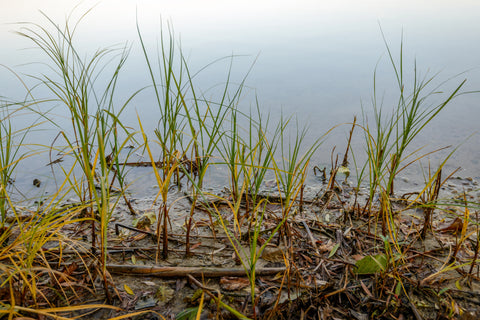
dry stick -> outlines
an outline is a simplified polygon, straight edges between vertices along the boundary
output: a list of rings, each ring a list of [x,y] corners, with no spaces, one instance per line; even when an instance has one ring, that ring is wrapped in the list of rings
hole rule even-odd
[[[118,223],[116,223],[115,226],[115,231],[116,235],[119,235],[119,229],[120,227],[133,231],[144,234],[149,235],[154,239],[156,240],[159,237],[153,232],[144,230],[133,227]]]
[[[120,227],[133,231],[151,236],[154,241],[158,240],[159,236],[155,232],[144,230],[137,228],[118,223],[116,223],[115,226],[115,231],[116,235],[120,235],[119,230]],[[168,240],[170,241],[174,241],[178,242],[183,243],[183,241],[179,239],[175,239],[173,236],[175,235],[168,235]]]
[[[126,204],[131,214],[132,215],[136,216],[137,214],[133,207],[132,207],[131,203],[127,198],[124,193],[123,196],[123,197]]]
[[[322,169],[321,170],[318,166],[314,166],[313,169],[314,175],[317,176],[316,170],[317,172],[317,170],[323,175],[320,177],[323,183],[327,182],[326,181],[326,167],[325,167]]]
[[[305,184],[302,184],[300,191],[300,199],[299,210],[300,214],[303,213],[303,200],[304,202],[303,196],[304,192]]]
[[[397,154],[395,154],[392,156],[390,174],[395,174],[394,171],[397,166],[397,162],[400,160],[397,158]],[[392,196],[394,195],[394,178],[391,178],[390,182],[389,191],[389,195]]]
[[[352,127],[349,133],[349,137],[346,150],[344,156],[341,167],[342,166],[345,167],[348,167],[348,155],[351,143],[351,141],[353,133],[356,123],[356,116],[354,116],[354,120],[352,126]],[[349,215],[347,210],[344,210],[344,223],[346,223],[349,217],[351,221],[351,214]],[[345,178],[345,182],[347,182],[347,179],[349,175],[350,174],[346,174]],[[357,193],[355,193],[355,202],[356,204],[357,194]],[[342,201],[339,202],[342,203]]]
[[[197,194],[195,193],[194,192],[189,216],[185,218],[186,220],[186,237],[185,235],[186,243],[185,253],[187,257],[188,256],[190,255],[190,237],[191,229],[193,221],[193,216],[195,207],[197,200]]]
[[[115,169],[111,159],[111,154],[105,158],[105,160],[107,164],[114,173],[114,175],[110,183],[110,191],[113,187],[114,182],[117,177],[118,173],[116,169]],[[124,192],[122,192],[122,196],[128,208],[131,215],[135,216],[137,215],[129,200],[127,198]],[[118,179],[119,181],[120,183],[120,179]]]
[[[464,190],[463,194],[465,206],[465,210],[464,217],[461,230],[460,238],[460,242],[458,244],[458,237],[456,237],[456,244],[454,252],[452,256],[452,260],[455,260],[459,250],[463,243],[465,242],[466,238],[466,231],[468,226],[468,222],[469,214],[468,205],[465,192]]]
[[[424,239],[426,235],[427,231],[432,229],[431,223],[431,217],[435,207],[431,206],[433,201],[437,201],[441,185],[442,185],[441,178],[442,169],[441,168],[438,172],[437,176],[434,183],[434,187],[433,191],[429,194],[429,198],[430,206],[424,209],[424,224],[423,229],[421,234],[421,238]]]
[[[347,167],[348,165],[348,154],[351,143],[351,140],[356,123],[356,116],[354,116],[354,120],[352,126],[352,127],[349,133],[349,137],[346,150],[344,156],[343,163],[342,161],[342,166]]]
[[[159,216],[157,226],[157,231],[159,235],[157,239],[157,243],[158,251],[160,250],[160,233],[161,211],[163,211],[163,231],[162,238],[163,242],[162,257],[165,261],[168,257],[168,227],[167,222],[168,216],[168,212],[166,203],[163,203],[161,207],[159,209]]]
[[[477,231],[477,239],[475,248],[475,252],[470,268],[468,275],[472,276],[473,271],[478,255],[480,247],[479,243],[480,239],[480,233],[478,223],[478,211],[476,211],[476,219],[477,225],[476,223]]]
[[[320,254],[316,245],[316,242],[314,238],[312,232],[311,234],[310,228],[309,228],[307,223],[303,220],[302,219],[302,223],[305,228],[310,239],[312,245],[315,249],[316,253],[320,256]]]
[[[412,302],[409,296],[408,298],[409,304],[412,311],[414,315],[417,320],[421,320],[423,319],[421,315],[416,307]]]
[[[338,153],[336,157],[335,164],[333,161],[333,155],[335,148],[335,146],[332,151],[331,160],[332,169],[330,175],[329,181],[326,189],[332,191],[334,190],[334,188],[336,176],[338,169],[337,164],[338,166]]]
[[[195,276],[202,276],[210,278],[214,278],[228,276],[241,277],[248,276],[244,268],[227,268],[205,267],[163,267],[149,266],[127,265],[118,265],[108,264],[107,269],[110,273],[119,274],[124,274],[140,276],[141,275],[166,278],[173,277],[187,277],[188,275]],[[255,275],[260,276],[275,275],[275,274],[286,271],[286,267],[278,267],[274,268],[259,268],[255,270]]]

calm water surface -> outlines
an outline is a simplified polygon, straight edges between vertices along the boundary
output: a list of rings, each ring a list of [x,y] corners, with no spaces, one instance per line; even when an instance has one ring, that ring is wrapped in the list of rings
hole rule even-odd
[[[37,74],[43,70],[41,65],[30,63],[46,61],[39,51],[32,49],[32,44],[11,32],[22,27],[11,23],[28,21],[46,25],[46,20],[40,15],[39,9],[61,25],[77,4],[72,17],[73,21],[90,7],[95,6],[78,28],[77,45],[87,54],[98,48],[127,42],[132,48],[120,85],[119,94],[126,97],[137,89],[149,84],[136,33],[136,19],[149,46],[154,50],[162,24],[171,23],[193,70],[197,70],[215,59],[233,54],[239,56],[233,60],[233,78],[239,82],[253,63],[253,68],[247,79],[247,91],[241,103],[247,108],[254,104],[256,94],[263,112],[271,112],[273,120],[282,112],[287,115],[295,113],[300,124],[310,126],[312,140],[325,132],[334,125],[352,121],[353,115],[362,116],[362,103],[366,111],[370,110],[374,70],[377,65],[377,89],[385,98],[385,106],[395,105],[395,82],[380,30],[380,25],[393,52],[397,57],[403,32],[405,70],[407,77],[411,77],[415,58],[421,75],[440,73],[437,80],[444,80],[464,72],[447,85],[447,89],[467,78],[465,90],[480,90],[480,1],[375,1],[269,1],[194,1],[112,0],[94,1],[46,0],[40,2],[31,0],[11,1],[1,0],[0,19],[0,64],[11,68],[24,78],[26,74]],[[463,144],[453,157],[450,167],[462,166],[461,175],[480,179],[480,144],[478,135],[480,114],[480,94],[463,96],[454,101],[425,131],[418,140],[416,146],[425,146],[426,152],[448,145]],[[158,120],[151,96],[145,93],[134,100],[125,114],[125,122],[139,113],[148,131],[152,131]],[[32,189],[30,176],[50,176],[44,156],[38,156],[19,168],[18,183]],[[335,145],[340,153],[344,150],[349,126],[344,125],[334,131],[314,159],[317,164],[329,162],[331,148]],[[4,66],[0,71],[0,96],[16,99],[23,97],[25,92],[20,83]],[[198,83],[205,90],[225,80],[229,61],[224,61],[202,73]],[[37,143],[48,144],[59,130],[37,131],[32,139]],[[437,163],[444,153],[431,157],[433,163]],[[358,153],[363,150],[357,137]],[[417,177],[418,169],[412,169],[412,174]],[[53,110],[61,116],[61,111]]]

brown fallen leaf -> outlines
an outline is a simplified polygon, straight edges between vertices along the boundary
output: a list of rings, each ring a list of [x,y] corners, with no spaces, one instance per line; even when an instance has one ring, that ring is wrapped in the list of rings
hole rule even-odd
[[[193,244],[190,248],[190,250],[193,250],[199,247],[200,245],[201,247],[202,242],[197,242],[199,243]]]
[[[229,277],[222,277],[220,280],[220,285],[223,290],[232,291],[240,290],[249,286],[250,286],[250,282],[247,278]]]
[[[130,240],[135,241],[139,241],[143,239],[147,236],[147,234],[141,233],[136,235]]]
[[[284,261],[284,252],[283,254],[284,249],[283,247],[271,246],[266,246],[262,253],[261,258],[267,261],[272,262],[280,262]]]
[[[319,251],[323,253],[327,252],[331,252],[333,249],[335,245],[335,243],[329,239],[327,243],[323,244],[318,247]]]
[[[364,283],[363,281],[360,281],[361,286],[365,293],[371,298],[373,298],[373,296],[369,289],[367,287]]]
[[[310,265],[313,264],[313,260],[309,257],[301,253],[300,254]]]
[[[439,232],[446,233],[448,233],[446,232],[455,234],[463,229],[463,221],[459,218],[458,217],[454,219],[454,220],[449,226],[439,229],[436,230]]]
[[[68,277],[70,277],[73,273],[75,271],[78,269],[78,265],[74,262],[70,264],[66,266],[65,265],[63,272],[58,279],[58,283],[61,283],[67,281]]]
[[[364,258],[365,256],[361,254],[355,254],[350,257],[352,258],[356,261],[358,261]]]

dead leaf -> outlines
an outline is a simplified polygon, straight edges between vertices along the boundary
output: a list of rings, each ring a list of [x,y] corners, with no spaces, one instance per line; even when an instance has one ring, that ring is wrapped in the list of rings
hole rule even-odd
[[[283,262],[284,260],[284,256],[283,251],[281,247],[273,246],[266,246],[262,253],[261,258],[270,262]]]
[[[355,261],[358,261],[364,258],[366,256],[359,254],[355,254],[351,256]]]
[[[235,291],[243,289],[250,286],[250,281],[246,278],[228,277],[224,277],[220,279],[220,285],[223,290],[230,291]]]
[[[301,253],[299,254],[308,262],[306,263],[313,264],[313,260],[309,257]]]
[[[190,250],[193,250],[199,247],[202,243],[203,242],[199,242],[195,244],[190,247]]]
[[[132,289],[126,284],[124,284],[124,288],[125,292],[129,294],[130,295],[134,295],[134,293]]]
[[[143,239],[147,236],[147,234],[141,233],[137,235],[132,238],[132,241],[139,241]]]
[[[335,245],[335,243],[330,240],[328,240],[328,242],[318,247],[319,251],[323,253],[327,252],[331,252],[333,249]]]
[[[451,233],[455,234],[463,229],[463,221],[459,218],[458,217],[454,219],[454,220],[449,226],[439,229],[436,230],[439,232],[447,233]]]
[[[366,286],[363,282],[364,281],[360,281],[360,283],[362,287],[362,288],[365,292],[370,298],[373,298],[373,296],[369,289]]]
[[[78,265],[74,262],[64,268],[63,275],[62,273],[58,279],[58,283],[60,283],[64,282],[72,275],[74,271],[78,269]]]

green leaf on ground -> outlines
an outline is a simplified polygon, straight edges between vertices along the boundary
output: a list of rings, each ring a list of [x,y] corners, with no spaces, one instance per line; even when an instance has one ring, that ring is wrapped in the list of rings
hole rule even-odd
[[[195,319],[199,308],[198,307],[194,307],[192,308],[188,308],[184,310],[177,314],[176,319],[177,320],[193,320]]]
[[[378,272],[383,271],[386,269],[387,262],[387,258],[385,254],[378,254],[374,256],[369,255],[358,261],[356,263],[357,268],[353,271],[357,274],[373,274]]]
[[[329,254],[328,258],[330,258],[335,255],[335,254],[340,246],[340,243],[337,243],[332,249],[330,253]]]

